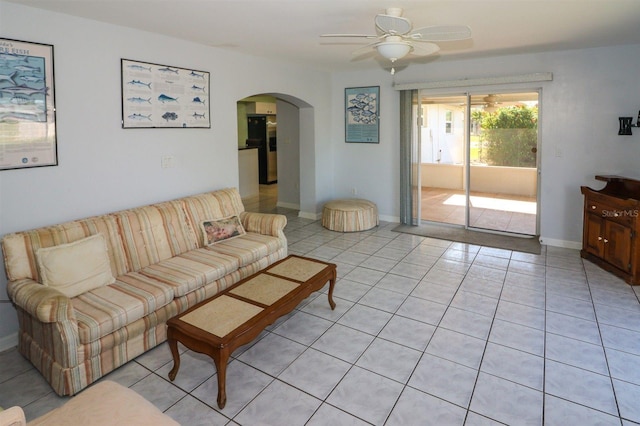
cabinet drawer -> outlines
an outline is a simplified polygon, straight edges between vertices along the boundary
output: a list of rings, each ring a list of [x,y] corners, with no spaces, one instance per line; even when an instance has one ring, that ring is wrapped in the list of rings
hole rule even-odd
[[[606,219],[631,226],[639,215],[639,211],[631,208],[620,206],[595,199],[590,198],[585,201],[585,211],[600,217]]]

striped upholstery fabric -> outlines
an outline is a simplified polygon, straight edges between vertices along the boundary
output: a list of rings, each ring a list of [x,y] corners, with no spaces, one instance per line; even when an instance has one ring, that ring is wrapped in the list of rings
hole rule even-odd
[[[48,323],[39,321],[17,305],[16,310],[18,315],[19,329],[19,347],[22,353],[26,356],[37,366],[33,357],[28,355],[35,349],[39,359],[43,356],[40,352],[44,353],[62,367],[67,368],[78,364],[83,357],[81,353],[75,349],[79,346],[79,339],[77,329],[77,323],[73,317],[68,319]],[[23,345],[23,341],[26,337],[33,344]],[[73,351],[68,349],[73,347]],[[68,306],[72,305],[69,301]]]
[[[9,234],[3,237],[2,243],[7,276],[10,281],[28,278],[40,281],[35,254],[38,249],[73,242],[100,233],[104,235],[107,241],[112,272],[115,276],[128,272],[128,267],[119,233],[118,225],[115,217],[111,215],[104,215],[18,233]]]
[[[377,206],[370,201],[361,199],[342,199],[328,202],[323,206],[322,222],[322,226],[330,230],[341,232],[354,232],[367,230],[379,225],[379,220]]]
[[[92,342],[125,326],[130,324],[164,306],[173,300],[174,294],[172,287],[139,273],[132,273],[117,277],[116,283],[89,291],[71,299],[77,319],[80,343],[84,344]]]
[[[180,297],[222,277],[235,270],[239,267],[238,259],[221,253],[212,252],[205,249],[197,249],[154,264],[140,270],[141,273],[164,283],[171,287],[173,290],[175,297]]]
[[[202,222],[208,220],[224,218],[230,216],[239,215],[245,210],[241,200],[239,192],[234,188],[229,188],[212,192],[188,197],[182,199],[185,211],[191,227],[196,235],[198,247],[203,248],[205,239],[201,226]]]
[[[225,189],[171,201],[7,235],[2,242],[6,270],[8,278],[7,293],[16,306],[19,326],[19,350],[41,372],[58,395],[73,395],[113,370],[166,340],[166,321],[287,255],[287,241],[283,231],[287,221],[283,215],[251,213],[245,212],[237,189]],[[40,284],[35,255],[37,249],[76,241],[101,232],[106,238],[109,250],[110,264],[117,283],[95,289],[70,299],[57,290]],[[203,220],[226,217],[238,214],[247,231],[246,235],[205,248],[200,225]]]
[[[236,258],[242,266],[248,265],[266,256],[270,253],[276,251],[282,247],[282,240],[271,236],[254,233],[247,233],[247,234],[217,243],[208,247],[209,250]]]
[[[119,222],[126,255],[132,271],[137,271],[147,266],[183,253],[196,248],[196,243],[194,235],[187,223],[184,211],[179,201],[173,201],[134,209],[116,213]]]
[[[264,214],[258,213],[244,212],[240,214],[240,218],[245,231],[264,234],[286,239],[283,231],[287,224],[287,220],[286,216],[277,214]]]
[[[56,289],[45,286],[30,279],[22,279],[15,281],[9,281],[7,285],[7,293],[12,300],[29,314],[41,322],[50,323],[59,321],[74,320],[74,311],[69,299]]]

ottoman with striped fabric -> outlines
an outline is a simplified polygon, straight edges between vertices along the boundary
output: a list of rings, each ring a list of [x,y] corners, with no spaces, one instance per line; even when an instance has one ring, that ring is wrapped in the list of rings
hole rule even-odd
[[[323,206],[322,221],[322,226],[330,230],[341,232],[353,232],[369,230],[379,224],[379,220],[377,206],[373,202],[362,199],[339,199],[328,202]]]

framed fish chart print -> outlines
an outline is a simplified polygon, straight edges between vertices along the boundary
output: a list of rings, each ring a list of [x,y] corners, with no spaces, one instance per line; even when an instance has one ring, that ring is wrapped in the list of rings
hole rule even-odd
[[[345,88],[345,138],[346,142],[359,143],[379,143],[379,86],[369,87]]]
[[[123,129],[138,128],[211,128],[210,111],[210,76],[208,72],[130,60],[121,58],[122,94],[122,125]]]
[[[0,170],[53,166],[58,164],[57,152],[53,49],[51,45],[0,38]]]

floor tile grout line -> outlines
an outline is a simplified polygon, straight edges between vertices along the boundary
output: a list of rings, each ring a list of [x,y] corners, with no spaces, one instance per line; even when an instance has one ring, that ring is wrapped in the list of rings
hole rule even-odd
[[[611,368],[609,362],[609,357],[605,347],[605,343],[600,325],[600,321],[598,317],[598,313],[596,309],[592,291],[589,281],[587,272],[583,262],[583,267],[591,301],[592,307],[594,311],[594,315],[596,324],[598,331],[598,335],[600,339],[600,345],[602,349],[607,370],[609,382],[611,386],[611,389],[616,407],[618,418],[622,420],[622,414],[618,400],[617,392],[616,392],[614,384],[614,379],[611,373]]]

